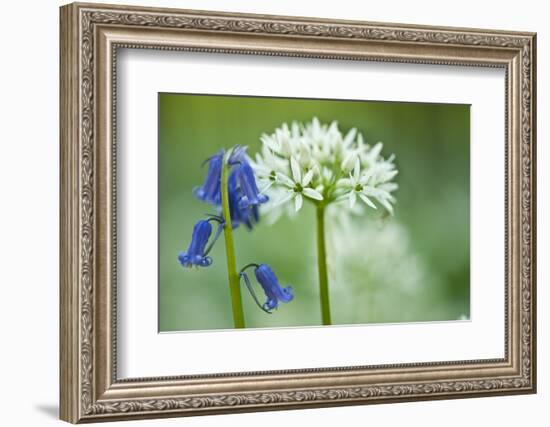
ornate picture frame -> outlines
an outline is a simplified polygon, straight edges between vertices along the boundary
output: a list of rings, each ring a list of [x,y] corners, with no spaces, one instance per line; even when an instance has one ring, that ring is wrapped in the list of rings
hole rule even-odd
[[[61,7],[60,120],[61,153],[60,286],[60,418],[71,423],[299,408],[530,393],[536,392],[536,124],[536,35],[531,33],[299,18],[76,3]],[[171,377],[117,379],[116,289],[117,249],[116,222],[116,64],[118,48],[168,50],[364,61],[383,61],[416,64],[436,64],[503,68],[506,74],[505,185],[505,327],[504,358],[500,359],[362,366]]]

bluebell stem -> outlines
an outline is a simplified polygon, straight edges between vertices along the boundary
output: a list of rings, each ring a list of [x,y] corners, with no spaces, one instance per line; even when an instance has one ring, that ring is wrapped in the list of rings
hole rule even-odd
[[[221,203],[221,173],[223,162],[224,151],[223,149],[206,160],[208,163],[208,170],[207,175],[203,184],[201,187],[197,187],[193,190],[193,194],[200,200],[219,206]]]

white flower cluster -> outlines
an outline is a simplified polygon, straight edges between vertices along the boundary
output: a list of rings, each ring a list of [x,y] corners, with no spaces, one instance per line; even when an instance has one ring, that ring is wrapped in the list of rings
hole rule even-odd
[[[294,122],[290,125],[284,123],[271,134],[262,134],[261,139],[262,145],[261,152],[256,154],[255,159],[251,162],[260,185],[261,192],[266,193],[275,202],[271,205],[289,206],[293,200],[295,212],[301,209],[305,197],[315,203],[326,205],[336,202],[346,201],[351,210],[356,203],[358,198],[371,208],[377,209],[377,203],[385,208],[389,213],[393,213],[392,204],[396,202],[391,193],[399,187],[393,180],[397,173],[393,162],[394,156],[384,159],[381,155],[383,144],[379,142],[372,146],[364,142],[363,136],[354,128],[350,130],[344,135],[339,129],[336,120],[329,124],[321,124],[317,118],[305,124]]]

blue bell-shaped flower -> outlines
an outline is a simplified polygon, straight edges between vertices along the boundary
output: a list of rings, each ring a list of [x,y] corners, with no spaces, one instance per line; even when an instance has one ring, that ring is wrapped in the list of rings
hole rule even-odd
[[[178,259],[182,266],[187,267],[197,266],[206,267],[212,264],[212,258],[207,255],[206,246],[207,248],[208,241],[212,233],[212,226],[208,220],[200,220],[195,224],[192,235],[192,239],[187,251],[179,254]]]

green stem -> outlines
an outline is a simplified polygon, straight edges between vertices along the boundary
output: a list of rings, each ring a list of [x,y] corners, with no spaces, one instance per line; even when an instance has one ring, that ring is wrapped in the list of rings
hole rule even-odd
[[[317,255],[319,278],[321,312],[323,325],[331,325],[330,303],[329,299],[328,278],[326,258],[325,226],[324,219],[324,212],[325,208],[322,204],[318,204],[316,208],[317,226]]]
[[[236,266],[236,259],[234,247],[232,228],[229,203],[228,184],[230,166],[226,163],[232,150],[228,150],[224,159],[221,177],[221,189],[222,211],[225,222],[223,227],[226,252],[228,276],[230,290],[234,324],[234,328],[245,328],[245,324],[240,285],[240,280]]]

